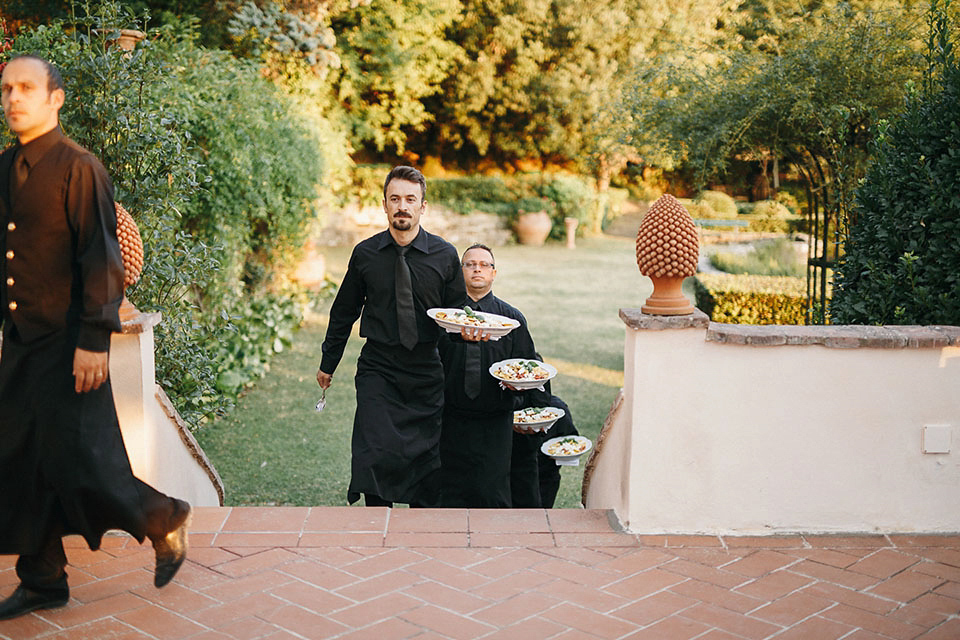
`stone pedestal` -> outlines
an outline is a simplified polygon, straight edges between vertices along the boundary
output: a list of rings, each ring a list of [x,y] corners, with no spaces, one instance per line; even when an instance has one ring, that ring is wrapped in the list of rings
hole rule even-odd
[[[573,250],[576,246],[575,241],[576,231],[580,222],[576,218],[566,217],[564,219],[566,235],[566,247]]]

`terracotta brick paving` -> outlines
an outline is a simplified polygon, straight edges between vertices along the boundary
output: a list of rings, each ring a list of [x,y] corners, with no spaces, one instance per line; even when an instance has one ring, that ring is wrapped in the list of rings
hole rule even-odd
[[[926,640],[960,639],[960,536],[908,535],[737,537],[626,534],[612,529],[607,512],[579,510],[420,510],[348,507],[276,508],[199,508],[194,516],[189,559],[173,583],[160,591],[152,587],[153,550],[122,535],[106,536],[102,550],[90,553],[79,538],[67,539],[72,600],[66,607],[0,623],[0,639],[279,638],[419,638],[509,639],[648,638],[658,640],[922,638]],[[0,597],[6,597],[17,584],[13,557],[0,555]]]

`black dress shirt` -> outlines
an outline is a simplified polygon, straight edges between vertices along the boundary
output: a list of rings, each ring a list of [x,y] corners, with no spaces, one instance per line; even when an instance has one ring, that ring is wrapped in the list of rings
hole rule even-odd
[[[481,367],[481,383],[479,396],[471,399],[466,394],[464,388],[464,378],[467,344],[458,334],[446,334],[440,338],[439,348],[445,371],[445,402],[447,407],[459,410],[478,413],[511,412],[525,402],[530,402],[534,392],[515,392],[501,389],[498,381],[488,372],[490,365],[502,360],[513,358],[536,359],[536,351],[523,314],[518,310],[490,292],[478,301],[468,301],[469,306],[476,311],[491,313],[518,320],[521,325],[499,339],[480,343]]]
[[[330,321],[322,348],[321,371],[332,374],[340,362],[353,325],[360,317],[360,335],[368,340],[391,346],[400,345],[396,311],[395,278],[396,246],[389,231],[383,231],[359,243],[354,249],[345,275],[330,311]],[[405,256],[411,272],[419,343],[436,342],[440,329],[427,315],[425,310],[437,307],[461,308],[467,300],[462,272],[457,251],[451,244],[421,228]]]
[[[108,351],[111,332],[120,330],[118,311],[123,295],[123,264],[116,236],[116,215],[112,182],[102,164],[90,153],[63,135],[59,127],[24,145],[15,145],[0,154],[0,307],[2,322],[13,322],[24,341],[28,342],[68,327],[77,332],[77,346],[92,351]],[[18,153],[27,159],[29,176],[14,197],[9,191],[14,158]]]

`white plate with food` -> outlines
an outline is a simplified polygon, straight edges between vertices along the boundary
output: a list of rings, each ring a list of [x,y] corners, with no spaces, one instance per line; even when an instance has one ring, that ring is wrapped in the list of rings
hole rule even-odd
[[[526,431],[543,432],[548,430],[561,418],[565,415],[565,410],[555,407],[532,407],[514,411],[514,426],[522,429]]]
[[[564,465],[575,466],[579,465],[580,457],[591,449],[592,443],[588,438],[577,435],[566,436],[558,437],[548,440],[541,445],[541,452],[555,460],[557,465]]]
[[[515,358],[497,362],[490,366],[489,373],[503,383],[517,389],[523,390],[543,387],[546,382],[556,376],[557,372],[556,368],[551,365],[535,360],[529,359]]]
[[[431,308],[426,312],[437,324],[449,333],[460,333],[463,327],[474,327],[481,328],[489,334],[491,340],[497,340],[519,326],[520,322],[514,319],[491,313],[473,311],[468,305],[462,309],[452,308]]]

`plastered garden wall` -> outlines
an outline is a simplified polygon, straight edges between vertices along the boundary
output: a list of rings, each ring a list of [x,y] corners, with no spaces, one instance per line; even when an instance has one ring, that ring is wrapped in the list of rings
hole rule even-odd
[[[585,471],[583,498],[586,508],[612,508],[626,529],[639,533],[761,534],[799,532],[958,532],[960,523],[960,327],[757,326],[713,324],[698,309],[693,316],[657,317],[626,309],[620,312],[626,326],[624,390],[609,416]]]
[[[123,320],[123,333],[113,333],[110,358],[110,373],[119,422],[133,471],[136,476],[162,492],[188,501],[194,506],[222,506],[224,497],[222,480],[161,388],[155,382],[153,327],[160,321],[160,313],[143,314],[133,309]]]

